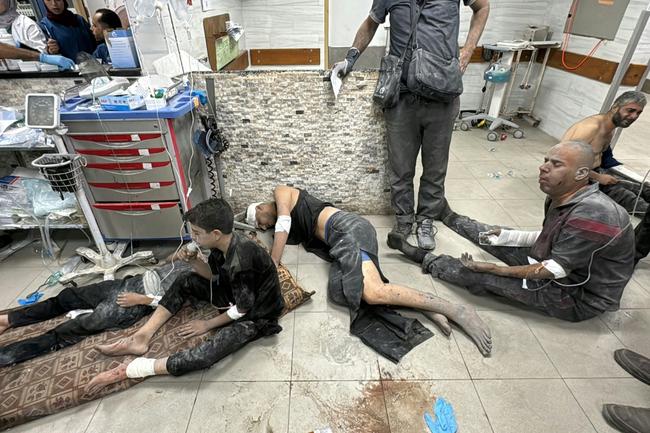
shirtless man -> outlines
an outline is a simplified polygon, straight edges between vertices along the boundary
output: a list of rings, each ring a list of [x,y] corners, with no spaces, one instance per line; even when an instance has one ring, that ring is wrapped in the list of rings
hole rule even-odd
[[[600,184],[601,190],[622,206],[629,212],[633,212],[640,185],[633,182],[621,180],[610,173],[608,169],[621,164],[614,159],[610,145],[616,128],[626,128],[636,121],[643,111],[646,104],[646,99],[643,93],[635,91],[628,91],[620,95],[614,102],[609,112],[588,117],[571,126],[563,136],[561,141],[582,141],[590,144],[595,154],[594,162],[590,175],[590,179]],[[636,212],[643,213],[647,210],[650,197],[650,190],[642,198],[637,205]]]
[[[263,230],[274,227],[275,233],[271,256],[276,264],[280,261],[285,245],[302,244],[307,250],[332,263],[330,270],[328,286],[328,297],[335,303],[346,306],[350,309],[351,319],[350,331],[378,352],[394,362],[398,362],[408,351],[431,336],[430,332],[415,320],[402,317],[385,306],[408,307],[429,312],[427,316],[448,335],[451,331],[447,318],[458,324],[474,341],[483,356],[489,355],[492,343],[489,329],[482,321],[473,309],[467,306],[453,304],[432,294],[388,282],[379,267],[376,231],[368,221],[357,215],[343,211],[310,195],[307,191],[287,186],[277,186],[274,192],[274,202],[250,204],[247,213],[247,222]]]

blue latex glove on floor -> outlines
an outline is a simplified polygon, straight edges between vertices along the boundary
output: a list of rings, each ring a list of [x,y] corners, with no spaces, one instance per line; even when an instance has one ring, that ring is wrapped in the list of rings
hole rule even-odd
[[[42,292],[37,292],[33,293],[29,296],[23,299],[18,299],[18,304],[22,306],[30,305],[35,303],[39,301],[43,294]]]
[[[442,397],[436,399],[433,409],[435,417],[435,421],[428,412],[425,412],[424,417],[426,423],[431,433],[456,433],[457,429],[457,424],[452,406]]]

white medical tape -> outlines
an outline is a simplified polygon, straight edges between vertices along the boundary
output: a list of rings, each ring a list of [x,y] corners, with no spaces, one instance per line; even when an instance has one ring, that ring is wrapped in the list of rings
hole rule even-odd
[[[162,296],[156,296],[148,294],[146,296],[152,299],[150,303],[148,305],[152,307],[156,307],[158,306],[160,301],[162,298]]]
[[[138,357],[129,364],[126,369],[126,376],[129,378],[142,378],[150,376],[155,375],[155,359],[153,358]]]
[[[246,218],[246,223],[257,228],[258,226],[256,218],[256,208],[261,202],[251,204],[247,209]]]
[[[531,231],[509,230],[502,229],[500,234],[495,241],[492,241],[491,245],[500,246],[525,247],[533,245],[542,231]]]
[[[563,278],[568,275],[563,267],[553,259],[549,259],[551,260],[546,260],[542,262],[543,266],[550,272],[553,274],[555,279]]]
[[[231,306],[226,312],[227,315],[233,320],[237,320],[245,316],[245,314],[240,313],[237,309],[236,305]]]
[[[275,232],[286,232],[287,234],[290,232],[291,224],[292,220],[290,216],[284,215],[280,215],[277,219],[275,226]]]

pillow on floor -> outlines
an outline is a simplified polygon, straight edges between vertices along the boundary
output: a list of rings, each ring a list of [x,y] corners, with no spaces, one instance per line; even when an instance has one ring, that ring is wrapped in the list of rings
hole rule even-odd
[[[316,291],[307,292],[302,288],[284,265],[281,263],[278,267],[278,274],[281,290],[285,305],[282,315],[286,314],[309,300]],[[255,233],[251,233],[249,237],[254,240],[268,252],[268,247],[257,237]]]

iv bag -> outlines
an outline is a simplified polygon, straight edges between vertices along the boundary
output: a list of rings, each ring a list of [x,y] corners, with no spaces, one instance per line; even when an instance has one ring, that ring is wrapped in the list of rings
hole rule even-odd
[[[189,11],[187,3],[187,0],[169,0],[171,8],[174,12],[174,13],[178,20],[182,23],[187,24],[189,19]]]
[[[135,0],[134,4],[134,8],[136,12],[139,21],[145,18],[152,18],[155,13],[157,0]]]

